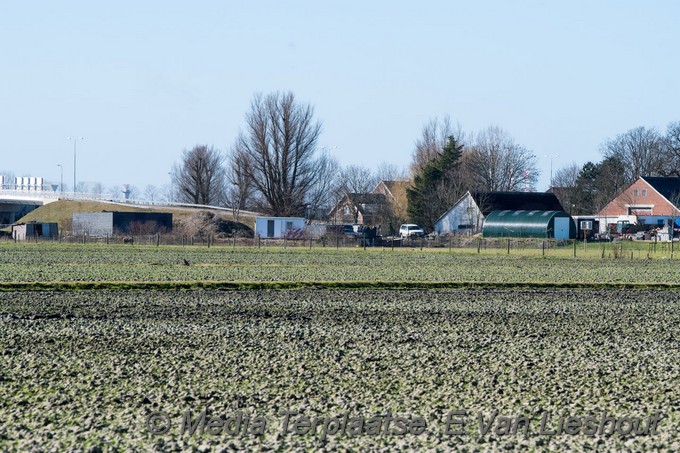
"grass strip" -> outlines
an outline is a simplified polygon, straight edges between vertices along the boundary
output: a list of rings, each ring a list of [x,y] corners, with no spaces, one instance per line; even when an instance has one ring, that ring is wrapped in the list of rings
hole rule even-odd
[[[349,289],[366,290],[370,289],[401,290],[472,289],[476,290],[489,289],[640,289],[680,290],[680,283],[657,283],[591,282],[587,283],[523,282],[404,282],[387,281],[283,281],[279,282],[219,281],[191,281],[151,282],[133,281],[129,282],[113,281],[103,281],[101,282],[0,282],[0,291],[87,291],[110,290],[198,290],[206,289],[213,290],[282,290],[311,289],[336,290]]]

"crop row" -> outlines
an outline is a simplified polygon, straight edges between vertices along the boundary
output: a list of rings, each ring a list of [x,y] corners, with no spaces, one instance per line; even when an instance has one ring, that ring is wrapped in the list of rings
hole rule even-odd
[[[110,281],[127,282],[219,281],[272,282],[322,281],[425,282],[572,283],[670,283],[680,281],[680,267],[672,264],[676,261],[665,259],[607,260],[584,258],[546,258],[497,255],[456,254],[411,250],[394,251],[380,250],[287,249],[207,249],[172,247],[156,247],[25,245],[13,246],[0,247],[0,279],[5,282],[97,282]]]
[[[32,292],[0,293],[0,402],[0,450],[62,450],[100,446],[128,450],[175,451],[194,447],[382,450],[407,449],[452,449],[656,450],[679,451],[680,395],[676,380],[680,374],[680,291],[333,291],[303,290],[299,291],[218,291]],[[314,417],[386,415],[421,415],[428,425],[424,434],[361,436],[305,434],[280,434],[281,411],[289,409]],[[538,435],[538,421],[542,413],[588,416],[649,417],[658,411],[665,416],[655,435],[633,436]],[[225,417],[239,411],[268,420],[265,435],[182,434],[179,426],[185,410],[197,415],[203,407],[211,414]],[[534,422],[528,435],[480,434],[476,416],[480,412],[488,418],[494,410],[507,415],[522,414]],[[466,409],[473,417],[462,435],[446,435],[442,425],[449,411]],[[152,436],[145,422],[153,411],[166,411],[172,424],[167,434]]]

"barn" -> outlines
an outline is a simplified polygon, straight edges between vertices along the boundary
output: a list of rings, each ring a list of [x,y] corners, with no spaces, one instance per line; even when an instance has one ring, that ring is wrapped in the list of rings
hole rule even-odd
[[[485,219],[491,212],[501,210],[518,210],[563,211],[563,208],[555,194],[543,192],[468,192],[459,199],[454,205],[435,222],[434,229],[438,234],[475,234],[481,231]]]
[[[571,239],[576,237],[576,227],[570,215],[565,211],[513,210],[498,210],[492,212],[485,218],[483,226],[483,237],[542,238]]]

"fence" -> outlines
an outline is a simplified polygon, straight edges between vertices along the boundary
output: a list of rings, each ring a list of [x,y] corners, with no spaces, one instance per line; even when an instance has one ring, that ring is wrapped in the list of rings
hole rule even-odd
[[[142,234],[138,235],[117,235],[98,237],[83,235],[62,235],[50,237],[33,236],[28,238],[24,242],[38,243],[45,242],[56,242],[70,244],[122,244],[130,246],[140,246],[227,247],[302,249],[325,248],[345,249],[350,248],[399,250],[403,249],[441,251],[458,251],[481,254],[543,256],[582,256],[619,259],[650,258],[662,256],[673,258],[677,248],[673,242],[665,241],[637,241],[593,242],[573,240],[540,239],[484,238],[461,236],[446,236],[405,239],[394,237],[362,238],[342,235],[319,237],[286,238],[278,239],[256,237],[252,238],[244,237],[191,236],[171,234]],[[10,236],[5,236],[3,240],[7,242],[18,242]]]

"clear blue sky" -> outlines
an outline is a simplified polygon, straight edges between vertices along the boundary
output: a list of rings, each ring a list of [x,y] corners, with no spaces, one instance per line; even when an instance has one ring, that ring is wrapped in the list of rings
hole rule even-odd
[[[384,160],[407,166],[423,125],[432,117],[448,115],[468,132],[499,125],[539,157],[541,191],[547,188],[550,161],[544,155],[560,155],[552,161],[555,170],[568,162],[600,161],[600,143],[637,125],[665,130],[667,123],[680,120],[680,64],[678,60],[680,1],[421,1],[333,1],[235,1],[1,2],[0,7],[0,170],[12,171],[18,176],[41,176],[53,181],[60,179],[57,164],[64,165],[64,181],[72,182],[73,148],[66,136],[85,136],[78,146],[78,181],[98,181],[107,186],[129,183],[143,189],[146,184],[162,185],[170,181],[167,173],[185,148],[204,143],[226,151],[235,138],[254,93],[291,90],[300,101],[311,103],[324,126],[320,145],[332,147],[341,164],[357,163],[373,168]]]

